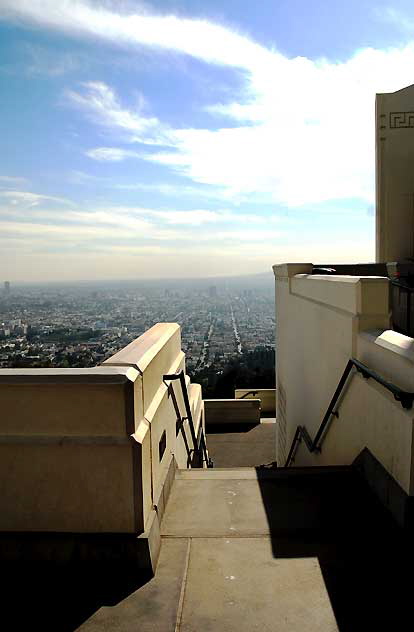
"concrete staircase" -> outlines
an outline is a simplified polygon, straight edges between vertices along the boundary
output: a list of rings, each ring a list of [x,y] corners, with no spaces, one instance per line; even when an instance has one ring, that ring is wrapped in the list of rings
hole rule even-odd
[[[355,632],[359,630],[405,629],[410,616],[410,583],[405,580],[404,569],[411,570],[412,555],[407,539],[351,467],[331,468],[297,468],[272,470],[251,468],[200,470],[178,470],[162,525],[162,545],[159,563],[155,577],[114,605],[102,607],[79,628],[85,632],[108,630],[151,632],[178,632],[327,631]]]

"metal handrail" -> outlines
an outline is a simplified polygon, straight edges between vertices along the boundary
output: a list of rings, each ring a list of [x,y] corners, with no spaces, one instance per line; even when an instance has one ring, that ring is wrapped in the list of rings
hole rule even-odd
[[[253,391],[248,391],[248,392],[243,394],[241,397],[237,398],[238,399],[243,399],[247,397],[248,395],[252,395],[254,396],[258,394],[260,392],[257,390],[251,390]]]
[[[176,415],[176,436],[180,432],[181,432],[186,450],[187,454],[187,467],[191,464],[192,456],[192,451],[189,446],[184,426],[184,422],[186,419],[186,417],[182,417],[179,408],[172,383],[166,384],[165,380],[164,382],[166,385],[168,390],[168,394],[171,398]],[[178,432],[177,430],[178,426]]]
[[[185,379],[185,375],[182,369],[178,374],[167,374],[163,375],[164,384],[167,381],[179,380],[184,401],[186,413],[187,417],[181,417],[176,399],[174,393],[173,401],[174,407],[179,416],[182,424],[184,420],[188,420],[192,440],[198,468],[202,465],[205,460],[207,467],[213,467],[212,461],[208,456],[204,434],[203,428],[200,429],[200,441],[196,436],[187,389]],[[166,388],[170,388],[168,384]]]
[[[381,376],[358,360],[353,358],[348,361],[337,387],[314,439],[311,438],[305,426],[298,426],[293,439],[285,465],[287,468],[293,460],[298,445],[303,439],[309,452],[320,452],[320,450],[333,416],[339,417],[339,414],[335,407],[351,372],[354,367],[360,372],[365,379],[373,379],[382,386],[392,393],[396,401],[399,401],[404,409],[411,409],[414,401],[414,393],[406,391],[386,380]]]

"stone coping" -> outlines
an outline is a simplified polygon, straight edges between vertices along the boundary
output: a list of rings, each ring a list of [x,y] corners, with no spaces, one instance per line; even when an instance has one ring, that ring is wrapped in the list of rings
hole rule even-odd
[[[406,359],[414,365],[414,339],[393,330],[372,330],[363,332],[360,335],[365,339],[372,343]]]
[[[141,374],[145,370],[152,360],[160,350],[175,333],[180,330],[180,326],[175,323],[157,323],[135,340],[103,362],[103,366],[130,366],[136,368]]]
[[[387,277],[380,277],[339,275],[318,275],[298,274],[289,279],[290,285],[289,290],[292,295],[355,315],[376,315],[381,314],[385,316],[389,315],[389,305],[388,294],[389,282]]]
[[[0,369],[0,384],[36,384],[41,383],[50,384],[57,383],[62,384],[66,383],[71,384],[120,384],[130,382],[134,382],[139,375],[138,371],[131,367],[101,367],[79,368],[28,368]]]

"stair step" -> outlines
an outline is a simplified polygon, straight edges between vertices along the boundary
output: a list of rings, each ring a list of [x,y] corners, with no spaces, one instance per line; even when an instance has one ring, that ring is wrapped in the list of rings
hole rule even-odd
[[[233,468],[191,469],[176,469],[175,476],[175,480],[215,480],[219,479],[224,480],[241,480],[274,479],[279,479],[289,477],[302,476],[317,477],[335,474],[350,474],[355,470],[350,466],[324,466],[320,467],[294,467],[266,468],[244,467]]]
[[[341,528],[349,523],[350,516],[348,510],[350,503],[354,498],[356,476],[351,468],[345,467],[329,468],[305,468],[273,470],[269,469],[258,470],[254,468],[187,470],[178,470],[161,527],[161,535],[173,537],[231,537],[261,536],[292,531],[306,531],[322,528]]]

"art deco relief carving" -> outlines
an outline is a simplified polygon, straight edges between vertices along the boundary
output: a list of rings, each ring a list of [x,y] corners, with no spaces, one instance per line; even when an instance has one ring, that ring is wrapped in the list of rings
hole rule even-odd
[[[390,112],[389,117],[390,127],[391,129],[402,128],[414,128],[414,111],[408,111],[404,112]]]

